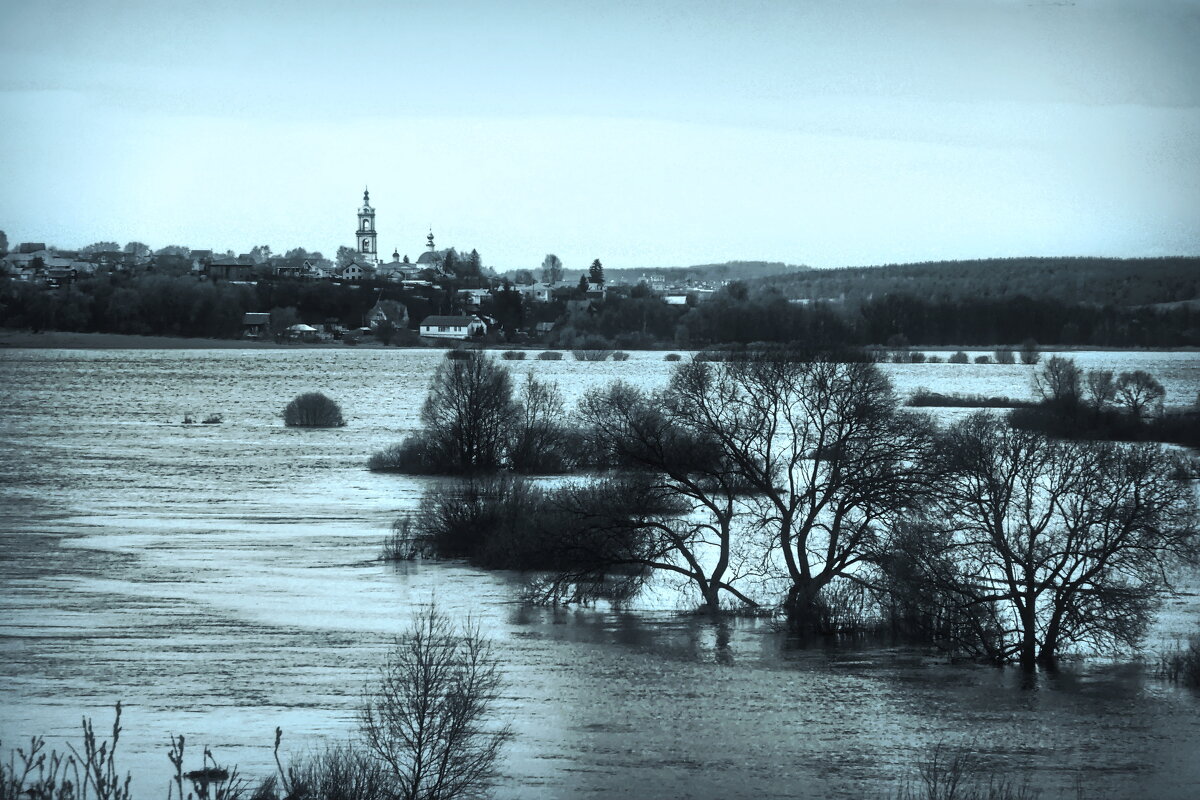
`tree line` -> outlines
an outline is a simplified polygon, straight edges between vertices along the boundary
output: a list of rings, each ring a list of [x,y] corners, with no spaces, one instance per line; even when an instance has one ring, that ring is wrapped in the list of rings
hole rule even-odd
[[[1157,444],[1059,440],[983,411],[945,428],[900,407],[888,380],[874,364],[789,356],[775,351],[722,361],[681,362],[664,389],[652,393],[619,381],[591,392],[567,415],[555,387],[530,378],[518,394],[502,365],[478,354],[443,362],[422,412],[423,428],[391,454],[373,458],[372,468],[466,476],[465,481],[431,487],[419,513],[398,523],[399,554],[430,552],[536,573],[533,595],[548,603],[627,598],[663,575],[683,582],[705,610],[778,608],[794,631],[840,633],[870,623],[998,663],[1051,664],[1070,646],[1106,648],[1136,643],[1165,589],[1170,565],[1196,557],[1197,533],[1191,485],[1174,478],[1172,460]],[[588,475],[551,487],[527,482],[520,474],[582,470]],[[529,461],[529,453],[561,453],[543,464]]]

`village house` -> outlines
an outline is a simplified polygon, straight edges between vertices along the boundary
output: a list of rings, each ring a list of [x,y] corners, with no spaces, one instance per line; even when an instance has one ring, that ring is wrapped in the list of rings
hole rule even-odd
[[[242,333],[242,338],[257,339],[267,338],[270,333],[270,314],[265,312],[247,312],[243,314]]]
[[[521,285],[514,286],[515,289],[520,292],[527,301],[546,303],[551,302],[555,288],[553,285],[544,283],[533,283],[535,284]]]
[[[490,296],[490,289],[473,288],[471,289],[462,289],[457,292],[457,296],[459,300],[471,306],[477,307],[486,299]]]
[[[466,339],[472,336],[483,335],[486,331],[486,324],[476,315],[467,316],[463,315],[451,316],[434,315],[425,318],[420,325],[420,336],[438,339]]]
[[[398,329],[406,328],[409,321],[409,315],[405,305],[397,301],[380,299],[367,313],[366,318],[367,327],[374,329],[382,322],[390,322]]]
[[[253,277],[254,265],[246,262],[239,258],[222,257],[212,259],[206,266],[206,274],[210,280],[243,281],[248,281]]]

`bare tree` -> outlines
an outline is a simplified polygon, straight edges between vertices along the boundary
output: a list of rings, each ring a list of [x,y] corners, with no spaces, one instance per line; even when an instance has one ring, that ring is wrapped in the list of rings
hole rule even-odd
[[[705,610],[718,612],[723,592],[752,607],[758,604],[734,585],[747,550],[736,541],[735,519],[743,512],[740,499],[747,487],[734,462],[724,453],[719,442],[686,414],[670,390],[652,397],[627,384],[619,382],[586,395],[580,407],[588,429],[589,444],[608,461],[643,474],[638,489],[646,495],[647,506],[675,512],[642,515],[638,523],[643,534],[635,561],[652,569],[683,576],[700,590]]]
[[[1047,403],[1063,408],[1072,408],[1078,405],[1082,395],[1082,371],[1072,359],[1054,356],[1045,363],[1042,369],[1034,374],[1034,387],[1039,396]]]
[[[1146,371],[1139,370],[1121,373],[1116,382],[1115,391],[1117,401],[1129,411],[1139,421],[1146,414],[1160,408],[1165,397],[1165,390],[1161,383]]]
[[[717,365],[696,361],[678,368],[670,385],[672,413],[716,444],[747,489],[755,522],[767,534],[791,584],[784,604],[791,626],[801,629],[814,627],[820,616],[820,594],[836,577],[854,578],[857,566],[878,546],[883,529],[894,515],[920,505],[928,488],[927,455],[932,430],[926,418],[899,413],[890,384],[874,365],[838,363],[827,359],[800,361],[784,357],[765,356]]]
[[[1157,598],[1167,586],[1167,567],[1173,560],[1195,554],[1196,534],[1190,487],[1169,477],[1170,463],[1158,446],[1053,441],[1038,434],[1013,429],[1002,421],[981,412],[948,429],[941,445],[944,473],[937,492],[948,521],[943,555],[949,555],[958,573],[941,584],[952,586],[963,608],[986,609],[991,639],[982,643],[990,658],[998,662],[1017,661],[1029,669],[1037,662],[1051,663],[1066,645],[1083,644],[1102,649],[1137,643]]]
[[[1086,374],[1086,388],[1089,402],[1097,409],[1103,409],[1114,401],[1116,394],[1116,384],[1113,371],[1109,370],[1089,370]]]
[[[511,377],[508,371],[492,359],[472,352],[468,357],[443,361],[436,373],[421,413],[421,418],[426,427],[425,436],[439,459],[461,472],[467,473],[497,468],[504,458],[510,429],[515,417]]]
[[[484,796],[495,774],[495,764],[503,745],[512,735],[508,727],[487,724],[501,681],[498,660],[490,642],[470,622],[457,631],[435,607],[419,612],[410,628],[399,639],[379,673],[378,684],[367,691],[360,719],[363,736],[372,753],[388,766],[398,796],[407,800],[453,800]]]
[[[563,401],[557,384],[538,381],[532,373],[528,373],[515,408],[515,424],[508,454],[509,463],[516,472],[543,472],[560,470],[565,466],[567,434],[563,424]]]

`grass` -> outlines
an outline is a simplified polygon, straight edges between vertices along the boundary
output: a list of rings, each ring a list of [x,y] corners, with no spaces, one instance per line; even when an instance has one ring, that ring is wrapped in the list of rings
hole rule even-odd
[[[1161,655],[1157,671],[1158,676],[1174,683],[1193,688],[1200,688],[1200,633],[1191,637],[1186,645],[1178,644],[1176,648]]]
[[[1035,402],[1015,399],[1001,396],[986,397],[979,395],[942,394],[923,387],[915,390],[905,405],[912,407],[945,407],[968,408],[1032,408],[1036,406]]]

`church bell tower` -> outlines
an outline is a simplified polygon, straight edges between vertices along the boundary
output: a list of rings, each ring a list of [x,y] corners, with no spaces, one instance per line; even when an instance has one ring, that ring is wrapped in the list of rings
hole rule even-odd
[[[375,225],[375,211],[369,202],[369,191],[364,188],[363,204],[358,211],[357,251],[361,259],[374,263],[378,261],[377,254],[377,233]]]

